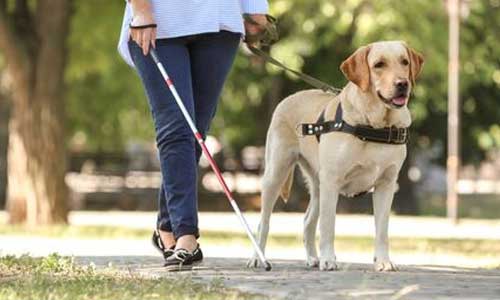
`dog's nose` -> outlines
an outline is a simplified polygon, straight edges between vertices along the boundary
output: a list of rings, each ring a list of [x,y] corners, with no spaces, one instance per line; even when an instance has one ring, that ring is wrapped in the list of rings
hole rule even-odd
[[[399,80],[397,81],[396,82],[396,87],[399,92],[406,92],[408,88],[408,80]]]

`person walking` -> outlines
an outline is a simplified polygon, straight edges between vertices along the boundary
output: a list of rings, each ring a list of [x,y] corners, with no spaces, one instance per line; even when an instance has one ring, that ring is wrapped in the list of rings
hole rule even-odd
[[[267,22],[266,14],[268,10],[267,0],[127,0],[118,48],[121,55],[127,63],[135,68],[145,88],[154,125],[162,175],[162,181],[159,191],[159,209],[156,227],[152,236],[153,243],[162,253],[165,259],[165,266],[169,269],[177,269],[181,267],[189,267],[203,259],[203,255],[197,240],[199,236],[197,204],[197,166],[202,152],[152,59],[148,54],[153,46],[174,83],[183,102],[201,134],[205,137],[216,111],[217,103],[240,42],[244,34],[257,34],[262,31]],[[242,14],[249,14],[251,21],[243,21]]]

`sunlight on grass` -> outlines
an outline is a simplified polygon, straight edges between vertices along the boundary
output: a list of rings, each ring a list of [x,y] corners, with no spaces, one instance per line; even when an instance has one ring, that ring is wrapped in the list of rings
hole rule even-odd
[[[496,257],[500,251],[500,242],[496,240],[480,239],[446,239],[424,238],[406,238],[394,237],[390,238],[391,252],[396,253],[421,253],[455,255],[460,255],[468,257]],[[143,229],[136,229],[108,226],[63,226],[41,227],[30,229],[22,226],[0,225],[0,235],[41,236],[55,238],[77,238],[108,239],[118,238],[135,239],[149,239],[151,235],[151,230]],[[225,245],[245,245],[252,246],[244,233],[231,233],[215,231],[201,231],[201,238],[202,244]],[[335,240],[336,250],[341,251],[371,252],[373,247],[373,237],[365,237],[337,236]],[[270,234],[268,242],[269,247],[292,248],[303,247],[301,235],[274,235]]]
[[[93,265],[81,266],[75,264],[72,258],[62,257],[55,253],[44,258],[35,258],[25,255],[17,257],[13,256],[0,257],[0,299],[7,299],[11,300],[26,299],[86,300],[95,299],[161,299],[165,300],[174,299],[255,299],[256,295],[248,294],[224,288],[221,280],[214,279],[211,284],[201,284],[193,282],[190,276],[178,276],[171,278],[152,279],[129,273],[120,272],[110,268],[96,270]],[[262,299],[262,295],[257,298]]]

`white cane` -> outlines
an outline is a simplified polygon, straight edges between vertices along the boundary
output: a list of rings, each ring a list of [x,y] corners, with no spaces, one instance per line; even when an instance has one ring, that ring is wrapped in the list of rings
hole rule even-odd
[[[262,251],[256,241],[246,221],[234,199],[216,163],[207,148],[201,134],[200,134],[185,107],[173,83],[159,59],[157,54],[154,48],[151,48],[149,53],[157,66],[183,115],[193,133],[205,156],[208,160],[222,187],[227,198],[245,230],[247,235],[251,242],[260,260],[265,267],[266,272],[271,270],[271,264],[266,260]]]

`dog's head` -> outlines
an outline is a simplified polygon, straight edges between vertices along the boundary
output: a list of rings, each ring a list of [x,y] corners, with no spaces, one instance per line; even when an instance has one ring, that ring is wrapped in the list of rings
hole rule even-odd
[[[404,107],[407,103],[411,89],[421,71],[424,60],[422,55],[407,46],[404,42],[394,41],[385,41],[383,42],[377,42],[360,48],[341,64],[341,69],[347,79],[354,83],[365,93],[371,93],[386,104],[390,108],[399,108]]]

